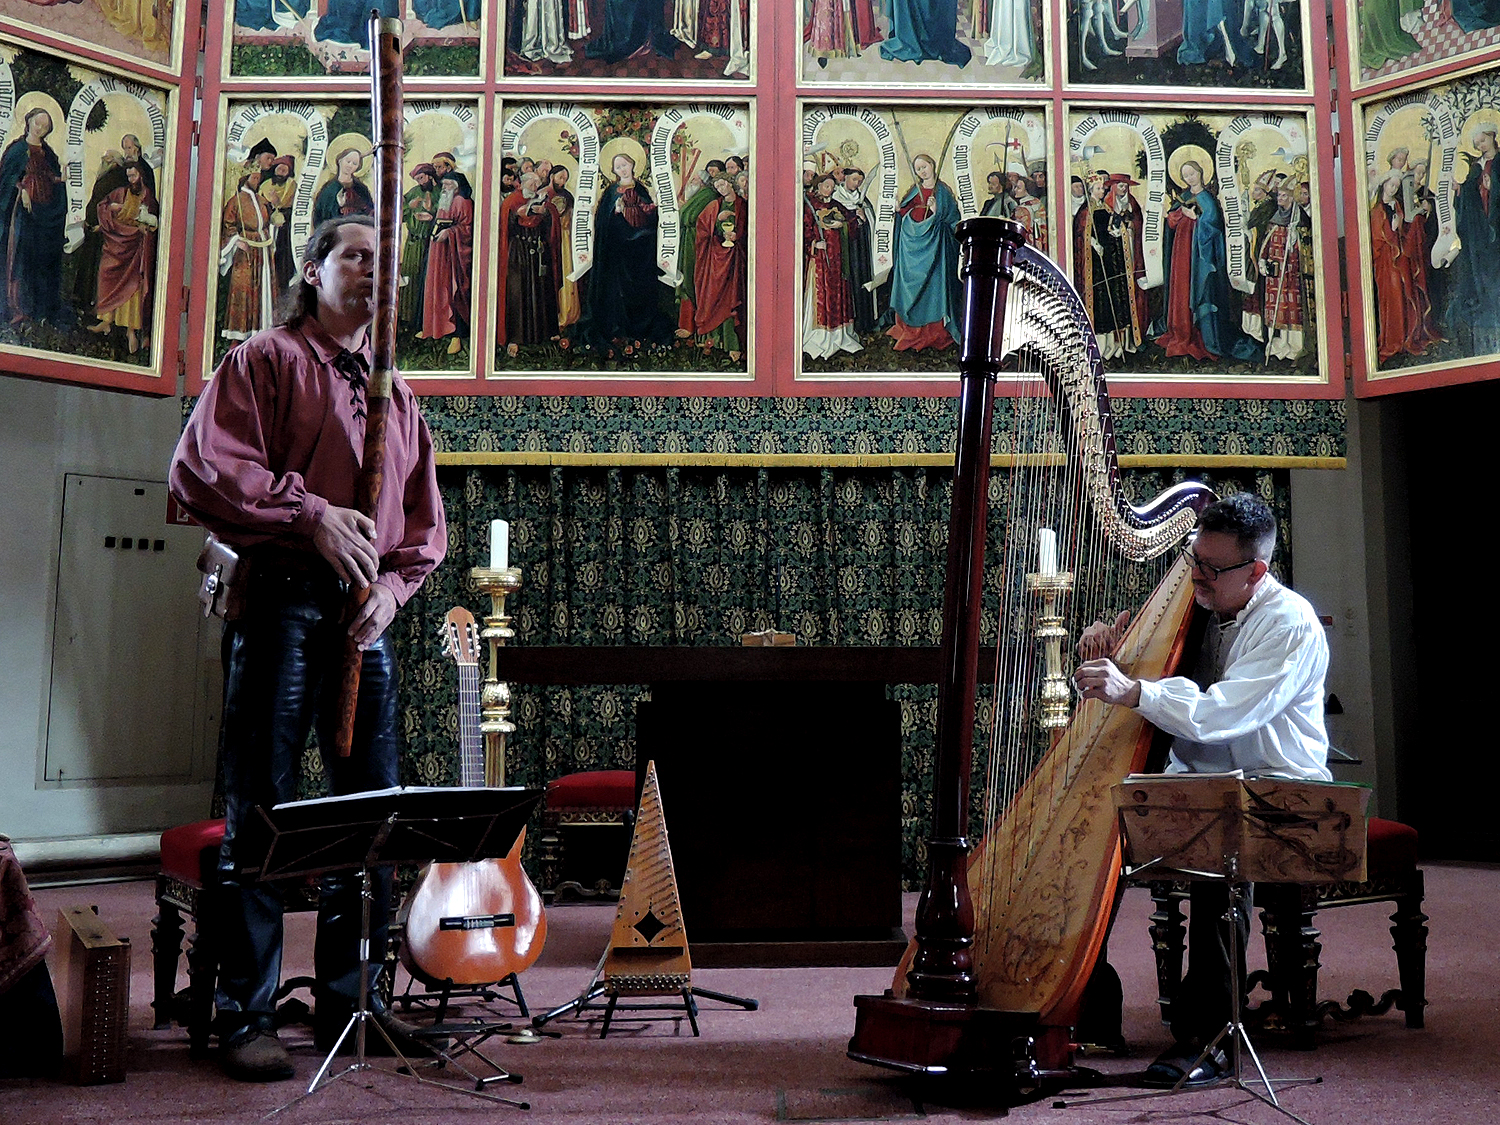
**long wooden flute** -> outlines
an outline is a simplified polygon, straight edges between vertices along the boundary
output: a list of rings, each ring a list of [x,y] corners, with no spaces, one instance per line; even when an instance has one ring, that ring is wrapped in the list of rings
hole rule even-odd
[[[395,339],[398,293],[398,264],[403,144],[403,114],[401,22],[372,11],[370,21],[372,113],[376,178],[375,209],[378,242],[375,269],[375,317],[371,328],[372,370],[366,394],[367,410],[365,442],[355,490],[355,509],[375,520],[383,481],[387,422],[395,375]],[[339,756],[350,756],[363,655],[352,638],[346,638],[340,671],[339,726],[334,749]],[[353,592],[348,613],[351,620],[369,595],[369,588]]]

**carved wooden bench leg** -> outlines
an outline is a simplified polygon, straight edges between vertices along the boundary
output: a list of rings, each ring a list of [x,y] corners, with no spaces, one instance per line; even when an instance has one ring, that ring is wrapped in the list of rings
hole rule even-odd
[[[1300,1049],[1311,1049],[1314,1044],[1314,1033],[1320,1022],[1317,997],[1317,981],[1321,950],[1320,931],[1312,925],[1317,906],[1315,889],[1293,884],[1258,884],[1256,888],[1257,903],[1261,908],[1273,1008],[1292,1037],[1293,1045]]]
[[[563,845],[560,830],[560,815],[554,810],[544,809],[541,818],[541,833],[538,839],[539,889],[545,902],[550,905],[554,900],[561,875],[563,856]]]
[[[153,1030],[160,1030],[170,1027],[174,1016],[173,999],[176,989],[177,968],[182,947],[183,921],[180,909],[167,898],[166,879],[158,875],[156,890],[157,913],[153,920],[151,934],[151,944],[153,961]]]
[[[1170,1025],[1172,1005],[1181,984],[1186,930],[1183,919],[1181,900],[1175,893],[1174,883],[1166,882],[1153,882],[1148,886],[1156,909],[1150,917],[1151,924],[1150,931],[1155,956],[1159,995],[1158,1002],[1163,1023]]]
[[[215,944],[215,926],[221,892],[217,886],[199,890],[194,917],[195,924],[188,950],[189,983],[186,1000],[187,1023],[191,1058],[201,1058],[207,1056],[212,1029],[219,956]]]
[[[1413,873],[1411,892],[1396,899],[1396,911],[1391,915],[1393,944],[1397,958],[1401,992],[1400,1006],[1405,1014],[1407,1028],[1424,1028],[1426,941],[1429,929],[1424,925],[1428,918],[1421,910],[1424,894],[1423,872],[1418,870]]]

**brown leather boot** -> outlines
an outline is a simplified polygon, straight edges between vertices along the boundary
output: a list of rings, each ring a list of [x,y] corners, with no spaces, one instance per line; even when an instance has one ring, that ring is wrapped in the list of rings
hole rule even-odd
[[[280,1043],[275,1031],[256,1028],[248,1028],[229,1039],[221,1046],[221,1066],[230,1077],[243,1081],[260,1082],[285,1080],[295,1077],[295,1069],[287,1050]]]

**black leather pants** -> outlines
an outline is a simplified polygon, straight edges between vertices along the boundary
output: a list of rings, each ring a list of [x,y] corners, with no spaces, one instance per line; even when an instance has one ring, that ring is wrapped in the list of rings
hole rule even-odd
[[[330,571],[313,573],[258,573],[252,577],[244,617],[226,625],[224,636],[226,683],[221,738],[227,824],[219,861],[222,882],[217,1031],[226,1038],[247,1025],[270,1028],[281,974],[283,896],[280,884],[238,880],[238,831],[257,808],[295,799],[296,778],[310,727],[316,722],[320,747],[331,747],[337,723],[338,666],[346,629],[342,622],[346,597]],[[397,670],[388,632],[364,655],[351,756],[342,759],[325,749],[323,762],[334,796],[398,784],[396,725]],[[360,882],[357,871],[323,879],[314,956],[320,997],[347,1007],[355,1002],[359,984]],[[374,871],[371,911],[371,981],[384,958],[391,897],[391,869]],[[252,866],[260,857],[245,856]]]
[[[1231,1015],[1230,931],[1225,916],[1229,908],[1229,891],[1226,883],[1218,881],[1195,881],[1190,886],[1188,933],[1188,969],[1173,1005],[1171,1029],[1175,1039],[1183,1043],[1207,1044],[1229,1022]],[[1238,929],[1238,971],[1242,992],[1246,975],[1245,950],[1249,935],[1253,892],[1251,887],[1235,923]]]

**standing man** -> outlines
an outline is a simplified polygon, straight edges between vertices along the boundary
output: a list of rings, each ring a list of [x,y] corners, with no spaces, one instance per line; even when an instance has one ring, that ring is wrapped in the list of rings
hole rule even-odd
[[[283,324],[257,334],[227,355],[200,399],[174,454],[169,478],[173,496],[205,526],[240,551],[248,572],[241,615],[224,626],[226,693],[221,736],[227,823],[220,859],[223,937],[216,1020],[224,1068],[234,1078],[257,1081],[291,1078],[294,1068],[274,1029],[274,997],[280,978],[283,900],[279,885],[240,881],[237,839],[254,808],[294,799],[296,769],[310,727],[316,722],[320,747],[331,747],[338,721],[338,661],[348,635],[364,650],[352,752],[346,759],[325,753],[324,764],[335,796],[397,785],[397,671],[387,625],[445,555],[446,532],[429,434],[409,386],[395,379],[387,427],[384,483],[374,520],[352,508],[364,443],[374,297],[375,227],[370,216],[352,215],[324,222],[311,235]],[[325,879],[315,945],[317,1038],[320,1049],[330,1049],[350,1015],[359,991],[360,894],[356,878]],[[383,962],[390,901],[390,871],[376,872],[370,953],[372,970]],[[407,1053],[410,1030],[376,1003],[376,1018]],[[351,586],[369,594],[350,622],[345,613]]]
[[[1197,605],[1212,613],[1191,678],[1177,675],[1154,682],[1134,679],[1111,660],[1129,617],[1123,613],[1111,627],[1097,622],[1085,631],[1078,647],[1085,661],[1074,676],[1082,697],[1133,708],[1151,724],[1174,736],[1166,773],[1243,771],[1247,775],[1330,781],[1323,710],[1328,649],[1323,627],[1311,605],[1268,573],[1276,536],[1274,517],[1262,500],[1250,493],[1239,493],[1210,504],[1201,514],[1196,535],[1185,548]],[[1230,1007],[1226,885],[1216,881],[1192,884],[1188,940],[1191,962],[1171,1014],[1175,1044],[1146,1071],[1151,1084],[1171,1086],[1186,1073],[1189,1083],[1208,1082],[1224,1073],[1225,1057],[1217,1051],[1194,1069],[1196,1057],[1229,1021]],[[1248,936],[1249,905],[1237,919],[1241,940]]]
[[[403,195],[403,223],[405,235],[399,258],[400,281],[398,303],[398,324],[402,331],[414,335],[421,330],[424,301],[426,267],[433,224],[437,210],[439,194],[434,165],[420,162],[409,174],[416,184]]]

